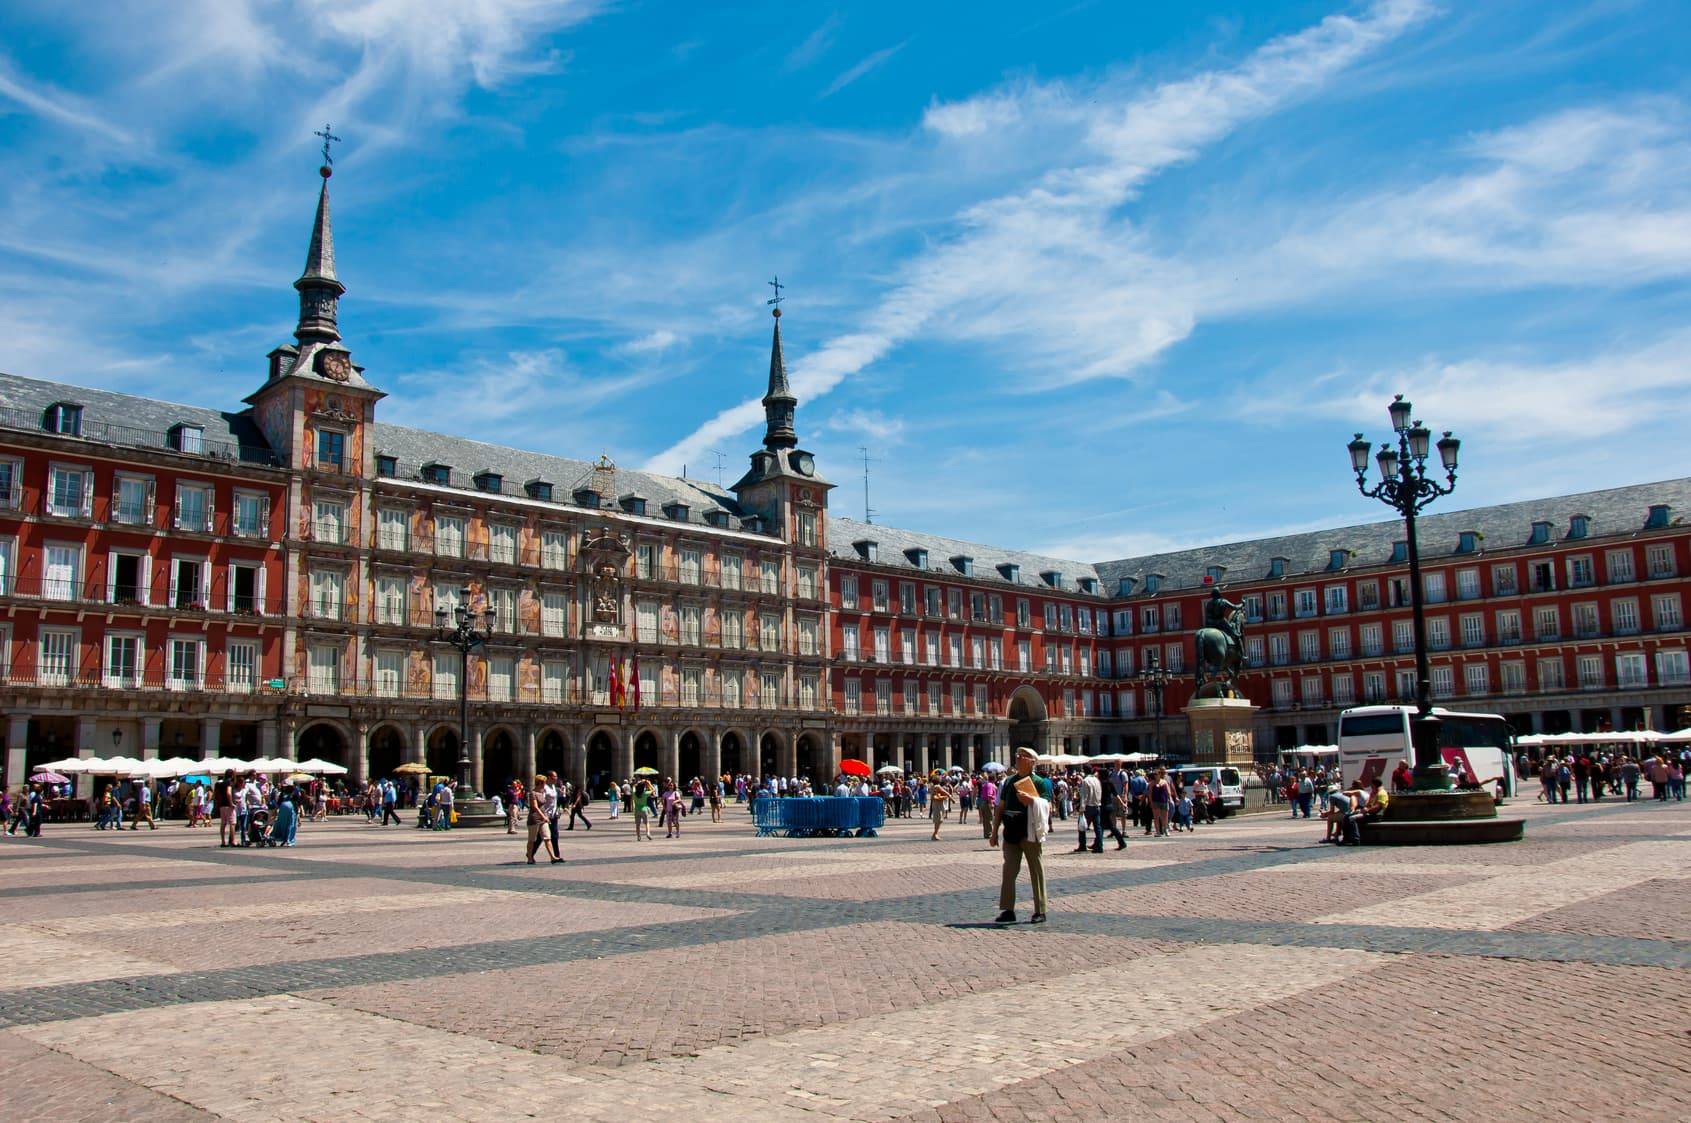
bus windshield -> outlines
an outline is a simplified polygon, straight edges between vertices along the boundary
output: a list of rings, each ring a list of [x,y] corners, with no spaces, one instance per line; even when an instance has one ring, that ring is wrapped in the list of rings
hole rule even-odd
[[[1407,731],[1404,713],[1399,712],[1388,713],[1345,715],[1341,718],[1341,737],[1390,736],[1404,736]]]

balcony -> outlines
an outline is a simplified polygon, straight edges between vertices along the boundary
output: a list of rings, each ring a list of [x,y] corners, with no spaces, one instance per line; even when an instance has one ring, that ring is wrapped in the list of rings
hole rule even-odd
[[[149,614],[176,613],[204,613],[221,614],[229,610],[238,615],[275,615],[282,611],[280,599],[273,596],[262,601],[253,594],[229,596],[225,580],[214,583],[207,600],[201,600],[199,595],[180,591],[174,601],[161,589],[145,590],[134,584],[108,584],[103,578],[94,580],[23,577],[0,577],[0,598],[39,602],[42,608],[61,606],[96,607]]]

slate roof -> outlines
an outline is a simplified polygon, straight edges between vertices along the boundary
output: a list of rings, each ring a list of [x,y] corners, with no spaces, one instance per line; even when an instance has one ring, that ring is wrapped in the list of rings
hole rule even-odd
[[[1423,561],[1443,561],[1456,555],[1462,531],[1477,531],[1484,539],[1477,544],[1486,553],[1528,546],[1534,520],[1550,522],[1550,543],[1562,543],[1576,514],[1589,517],[1588,537],[1599,538],[1642,530],[1651,504],[1671,505],[1670,520],[1691,514],[1691,479],[1682,478],[1615,488],[1421,516],[1418,535]],[[1135,577],[1135,592],[1144,592],[1144,577],[1154,572],[1163,575],[1162,590],[1201,587],[1208,565],[1226,566],[1221,583],[1255,582],[1268,578],[1272,558],[1285,557],[1287,576],[1326,574],[1333,549],[1355,550],[1346,567],[1351,569],[1389,564],[1395,543],[1405,538],[1402,521],[1392,520],[1102,562],[1096,566],[1108,593],[1115,596],[1120,577]]]
[[[848,560],[862,560],[853,543],[865,539],[877,542],[877,564],[921,572],[903,551],[920,547],[928,551],[928,572],[960,576],[949,559],[957,554],[973,558],[973,578],[988,583],[1010,584],[996,567],[1007,562],[1021,567],[1016,587],[1033,589],[1048,588],[1038,574],[1051,569],[1062,574],[1064,591],[1075,594],[1079,578],[1099,576],[1090,564],[1026,552],[913,532],[832,515],[828,519],[829,555]]]
[[[121,393],[0,373],[0,405],[6,426],[40,430],[44,411],[54,403],[67,402],[83,406],[83,435],[92,440],[105,440],[132,447],[166,447],[167,430],[178,424],[200,425],[208,445],[231,444],[240,447],[243,460],[261,463],[275,454],[253,422],[249,411],[228,412],[154,400]]]

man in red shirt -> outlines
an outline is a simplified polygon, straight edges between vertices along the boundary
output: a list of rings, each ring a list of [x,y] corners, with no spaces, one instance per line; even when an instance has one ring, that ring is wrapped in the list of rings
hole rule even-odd
[[[1392,775],[1392,784],[1393,790],[1399,792],[1411,790],[1413,785],[1413,774],[1406,760],[1401,760]]]

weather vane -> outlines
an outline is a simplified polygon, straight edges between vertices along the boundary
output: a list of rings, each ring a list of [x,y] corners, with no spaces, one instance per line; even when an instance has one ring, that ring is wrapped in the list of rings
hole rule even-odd
[[[342,139],[332,134],[330,125],[326,123],[322,130],[314,132],[313,135],[322,138],[322,155],[325,166],[332,166],[332,160],[330,146],[332,142],[338,142]]]
[[[781,290],[784,286],[779,282],[778,275],[768,283],[773,288],[775,293],[774,297],[765,302],[769,305],[775,306],[776,314],[779,315],[779,306],[784,300],[781,294]]]

